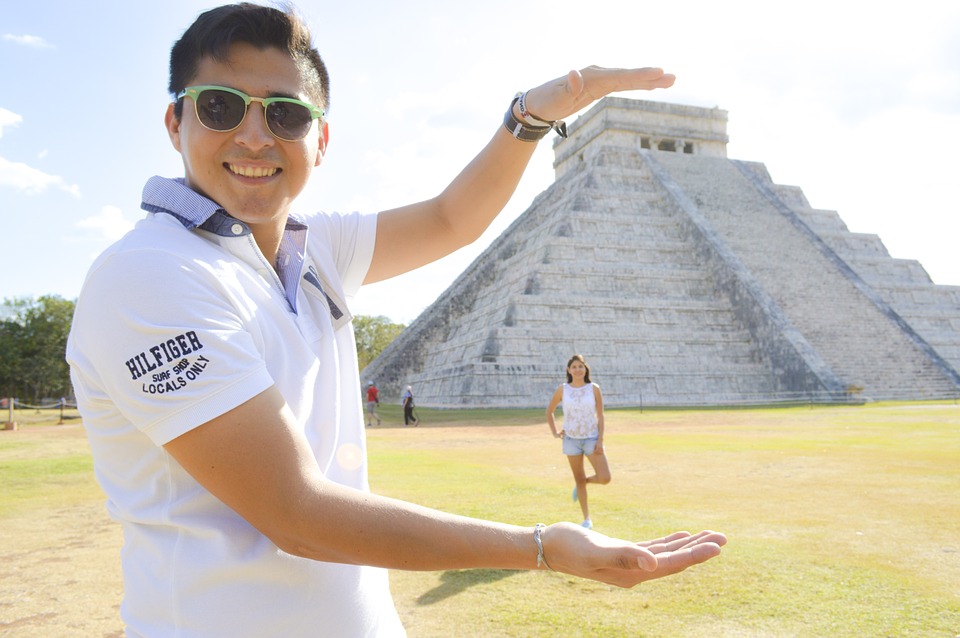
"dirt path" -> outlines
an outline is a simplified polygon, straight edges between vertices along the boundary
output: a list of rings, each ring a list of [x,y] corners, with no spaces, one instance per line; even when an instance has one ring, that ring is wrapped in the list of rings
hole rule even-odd
[[[88,485],[70,484],[88,495],[75,505],[38,506],[0,517],[0,635],[20,638],[99,637],[118,637],[123,635],[119,612],[122,589],[119,560],[122,535],[120,527],[108,518],[102,494],[91,476],[82,479]],[[64,425],[46,426],[33,423],[57,423],[56,418],[25,413],[17,420],[29,424],[21,430],[0,432],[0,461],[27,461],[89,454],[89,449],[79,420],[73,420]],[[64,501],[79,498],[72,492]],[[15,483],[7,488],[18,489]]]
[[[119,637],[123,635],[119,612],[122,589],[119,561],[121,528],[109,519],[102,503],[35,512],[3,520],[3,541],[0,550],[0,636],[15,636],[19,638],[90,637]]]

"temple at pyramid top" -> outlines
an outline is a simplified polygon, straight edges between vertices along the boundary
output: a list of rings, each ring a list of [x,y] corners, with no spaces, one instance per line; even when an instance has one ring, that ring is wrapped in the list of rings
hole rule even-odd
[[[727,157],[726,147],[729,140],[726,131],[727,111],[717,108],[706,108],[623,98],[607,97],[568,125],[568,139],[557,138],[554,144],[556,177],[558,181],[565,172],[584,160],[584,154],[591,151],[591,142],[603,132],[610,143],[639,144],[639,148],[716,157]]]
[[[566,360],[575,353],[584,354],[609,406],[754,404],[786,401],[833,402],[960,397],[960,286],[935,286],[918,261],[892,258],[877,235],[850,232],[836,211],[812,208],[799,187],[775,184],[762,163],[728,159],[725,110],[606,97],[568,125],[568,138],[554,141],[556,180],[361,374],[377,382],[384,397],[398,397],[402,388],[411,384],[420,406],[545,407],[553,391],[564,381]]]

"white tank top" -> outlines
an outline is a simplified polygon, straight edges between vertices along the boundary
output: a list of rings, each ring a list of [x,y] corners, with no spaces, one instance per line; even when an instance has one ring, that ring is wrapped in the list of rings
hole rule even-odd
[[[587,384],[579,388],[573,387],[568,383],[564,383],[562,404],[563,408],[563,428],[566,437],[577,438],[591,438],[599,435],[598,424],[596,414],[596,402],[594,392],[594,384]]]

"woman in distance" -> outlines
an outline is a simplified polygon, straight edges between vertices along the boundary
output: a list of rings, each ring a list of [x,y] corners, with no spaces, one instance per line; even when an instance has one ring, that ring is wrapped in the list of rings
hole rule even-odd
[[[582,355],[576,354],[567,362],[566,381],[555,392],[546,410],[547,422],[555,438],[563,438],[563,453],[567,456],[574,478],[573,500],[578,501],[583,515],[582,526],[588,529],[593,527],[588,504],[587,483],[606,485],[611,481],[611,474],[603,446],[604,428],[603,402],[600,387],[590,380],[590,369]],[[558,431],[554,415],[556,407],[563,402],[563,427]],[[584,455],[589,460],[594,472],[591,476],[585,476]]]

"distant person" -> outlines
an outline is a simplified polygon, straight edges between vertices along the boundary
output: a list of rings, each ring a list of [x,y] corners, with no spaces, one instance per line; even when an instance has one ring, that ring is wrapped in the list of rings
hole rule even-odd
[[[563,438],[562,449],[568,460],[575,482],[572,494],[573,500],[579,502],[583,517],[582,527],[592,529],[593,525],[588,504],[587,483],[603,485],[610,483],[611,474],[604,448],[604,419],[602,394],[599,386],[591,381],[590,369],[582,355],[576,354],[568,361],[566,371],[566,382],[559,386],[548,405],[546,413],[548,424],[555,438]],[[557,430],[554,413],[561,401],[563,410],[563,427]],[[588,459],[594,472],[591,476],[585,476],[584,455]]]
[[[381,419],[377,413],[376,408],[379,404],[379,391],[373,381],[369,381],[366,392],[366,427],[371,427],[373,418],[375,418],[378,426],[381,425]]]
[[[183,161],[182,178],[150,177],[142,193],[143,220],[95,260],[80,291],[67,348],[71,378],[109,512],[123,527],[122,565],[124,597],[120,610],[128,636],[280,637],[392,637],[405,635],[389,589],[388,570],[547,569],[625,587],[673,574],[717,556],[726,540],[719,532],[677,533],[645,543],[611,538],[568,523],[538,524],[535,510],[519,525],[460,516],[371,493],[368,480],[363,398],[351,312],[346,302],[365,284],[386,280],[440,259],[479,238],[512,196],[540,138],[561,126],[561,120],[611,92],[671,87],[675,79],[658,68],[618,69],[587,67],[536,86],[520,97],[504,96],[505,113],[490,113],[490,140],[437,196],[373,214],[298,212],[295,203],[329,148],[330,77],[304,22],[287,2],[282,9],[243,2],[204,11],[172,46],[164,130]],[[518,23],[514,76],[524,68],[523,34],[536,20]],[[145,95],[129,95],[111,92],[132,109],[149,108]],[[131,135],[130,119],[118,118],[116,133]],[[473,82],[471,100],[484,104],[483,87]],[[495,86],[499,70],[490,68],[488,80]],[[371,111],[389,117],[383,104]]]
[[[412,392],[412,388],[409,384],[405,389],[402,395],[401,402],[404,413],[404,422],[406,426],[412,423],[417,427],[419,424],[419,419],[414,414],[414,398]]]

